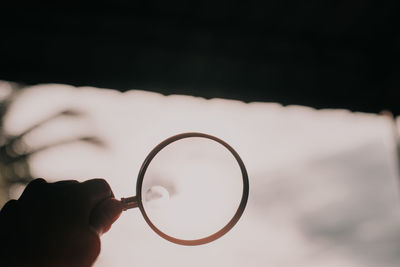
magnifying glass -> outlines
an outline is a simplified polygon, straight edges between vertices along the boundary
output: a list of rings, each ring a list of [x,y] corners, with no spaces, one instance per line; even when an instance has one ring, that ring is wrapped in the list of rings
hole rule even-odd
[[[136,196],[120,199],[125,210],[138,207],[149,226],[160,236],[167,240],[177,244],[190,246],[208,243],[217,239],[224,235],[237,223],[244,211],[248,199],[249,189],[248,175],[244,164],[237,152],[227,143],[216,137],[202,133],[191,132],[179,134],[166,139],[154,148],[145,159],[139,172],[136,187]]]

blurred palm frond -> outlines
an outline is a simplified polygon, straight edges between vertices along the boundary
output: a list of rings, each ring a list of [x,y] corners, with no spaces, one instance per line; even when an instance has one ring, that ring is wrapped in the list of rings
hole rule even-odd
[[[7,114],[10,105],[15,99],[20,92],[24,89],[16,84],[13,84],[11,93],[6,97],[0,100],[0,204],[4,204],[10,197],[10,189],[14,185],[25,185],[34,179],[29,164],[29,157],[35,154],[54,147],[71,143],[82,142],[101,147],[105,147],[105,142],[96,136],[88,136],[78,137],[47,144],[32,150],[24,141],[24,137],[36,129],[62,116],[80,117],[86,115],[83,113],[73,109],[67,109],[50,116],[44,119],[25,130],[21,133],[17,135],[8,135],[4,128],[4,119]]]

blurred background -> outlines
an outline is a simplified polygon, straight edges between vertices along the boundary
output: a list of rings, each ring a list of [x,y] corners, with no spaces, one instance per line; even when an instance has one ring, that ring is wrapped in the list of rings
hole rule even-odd
[[[353,0],[324,2],[269,1],[240,3],[232,1],[178,3],[157,1],[136,3],[131,1],[107,1],[85,2],[71,1],[32,3],[13,2],[2,4],[0,20],[0,157],[0,205],[11,198],[18,198],[27,183],[35,177],[44,177],[50,181],[105,177],[119,198],[133,195],[139,167],[150,150],[161,141],[174,134],[190,131],[204,132],[222,138],[238,150],[248,169],[251,189],[248,206],[238,225],[226,236],[205,246],[188,248],[169,243],[152,232],[136,210],[126,212],[103,239],[103,249],[96,266],[259,266],[396,267],[400,265],[399,153],[399,56],[400,36],[394,22],[398,14],[397,3],[391,0],[378,2]]]
[[[136,176],[144,159],[151,149],[163,140],[178,133],[195,131],[211,134],[228,142],[241,156],[248,170],[250,185],[249,201],[244,214],[237,225],[225,236],[209,244],[193,247],[180,246],[162,239],[151,230],[137,209],[126,211],[102,239],[102,251],[95,266],[266,266],[286,266],[397,267],[400,262],[400,231],[398,137],[399,121],[389,113],[378,114],[354,112],[341,109],[316,109],[303,106],[289,106],[268,102],[245,102],[216,98],[210,99],[181,95],[166,96],[156,93],[139,90],[129,90],[123,93],[113,90],[57,84],[43,84],[27,87],[4,81],[0,83],[2,115],[0,158],[1,204],[10,198],[18,198],[28,181],[36,177],[44,177],[49,181],[72,179],[80,181],[95,177],[104,177],[110,184],[117,198],[135,195]]]

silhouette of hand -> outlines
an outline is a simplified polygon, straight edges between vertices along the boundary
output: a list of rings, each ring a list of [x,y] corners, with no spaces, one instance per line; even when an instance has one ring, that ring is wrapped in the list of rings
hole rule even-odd
[[[72,180],[48,183],[43,179],[36,179],[30,182],[19,199],[7,202],[0,212],[0,255],[2,266],[68,266],[81,267],[92,266],[100,252],[100,235],[108,231],[113,223],[120,215],[122,211],[122,207],[119,201],[115,199],[111,189],[104,179],[93,179],[81,183]]]

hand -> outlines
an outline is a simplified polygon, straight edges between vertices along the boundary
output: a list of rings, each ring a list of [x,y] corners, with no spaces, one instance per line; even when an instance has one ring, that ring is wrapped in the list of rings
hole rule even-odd
[[[43,179],[37,179],[28,184],[20,198],[7,202],[0,212],[0,257],[2,266],[64,266],[83,267],[92,266],[100,252],[100,235],[108,231],[113,222],[121,215],[122,207],[119,201],[115,199],[111,189],[105,180],[101,179],[88,180],[82,183],[72,180],[48,183]]]

